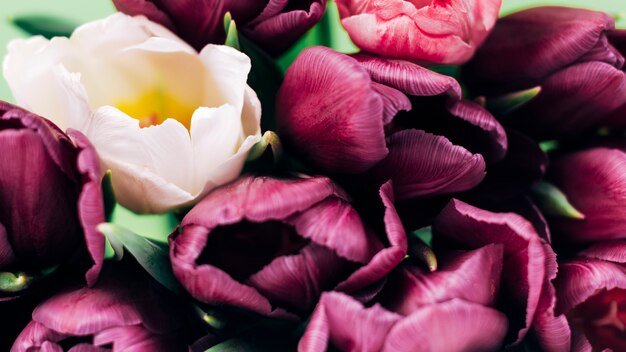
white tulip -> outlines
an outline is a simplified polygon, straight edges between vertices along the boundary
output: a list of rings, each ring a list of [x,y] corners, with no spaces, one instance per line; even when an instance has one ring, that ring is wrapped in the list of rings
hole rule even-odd
[[[249,57],[236,50],[222,45],[208,45],[199,53],[165,28],[142,17],[132,17],[119,13],[104,19],[80,26],[69,38],[60,37],[49,40],[39,36],[11,42],[3,67],[4,75],[18,103],[26,108],[51,120],[63,129],[72,128],[84,132],[97,150],[106,168],[112,171],[113,188],[119,203],[134,211],[156,213],[192,204],[212,189],[236,178],[240,173],[249,150],[261,138],[260,123],[261,108],[256,93],[245,83],[251,67]]]

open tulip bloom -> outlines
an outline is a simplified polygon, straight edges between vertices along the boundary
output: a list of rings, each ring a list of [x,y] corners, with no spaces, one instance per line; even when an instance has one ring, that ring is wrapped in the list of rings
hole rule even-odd
[[[626,32],[611,14],[583,8],[539,7],[524,9],[499,18],[501,0],[111,0],[118,12],[72,29],[58,17],[20,16],[11,22],[33,36],[9,41],[1,70],[12,95],[0,99],[0,351],[22,352],[97,351],[234,351],[430,351],[434,352],[531,351],[562,352],[626,351]]]

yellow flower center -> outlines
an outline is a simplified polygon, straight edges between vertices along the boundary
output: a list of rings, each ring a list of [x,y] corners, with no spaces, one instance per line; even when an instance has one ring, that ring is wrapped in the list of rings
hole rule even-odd
[[[190,130],[191,118],[196,107],[189,106],[170,93],[162,89],[155,89],[141,96],[137,99],[119,101],[115,106],[120,110],[130,116],[140,121],[140,127],[147,127],[160,124],[169,118],[176,119]]]

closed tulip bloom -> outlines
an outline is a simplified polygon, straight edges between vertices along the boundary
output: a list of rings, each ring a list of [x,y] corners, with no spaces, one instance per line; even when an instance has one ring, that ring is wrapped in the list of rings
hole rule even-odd
[[[40,36],[11,42],[4,63],[4,75],[18,103],[50,119],[62,129],[72,128],[82,131],[92,142],[107,169],[112,170],[112,186],[119,203],[138,213],[157,213],[192,204],[215,187],[233,180],[239,175],[251,147],[260,140],[260,104],[254,92],[246,83],[251,61],[247,56],[232,48],[218,45],[208,45],[199,53],[165,28],[142,17],[132,17],[120,13],[86,24],[76,29],[70,38],[59,37],[48,40]]]
[[[550,312],[554,307],[554,291],[549,282],[556,276],[556,259],[543,230],[544,223],[535,225],[532,221],[514,212],[494,212],[481,209],[453,198],[434,221],[433,232],[436,241],[435,246],[458,249],[477,249],[489,244],[499,244],[503,246],[504,258],[502,283],[503,303],[513,308],[514,314],[510,319],[513,331],[517,330],[515,343],[519,343],[526,335],[536,321],[538,313]],[[550,324],[566,324],[563,320],[557,321],[549,320],[549,316],[541,317],[540,327]]]
[[[423,351],[427,352],[442,351],[497,351],[507,332],[507,318],[495,309],[458,299],[453,299],[443,303],[424,306],[406,316],[388,310],[376,304],[368,309],[351,297],[337,292],[329,292],[323,294],[312,316],[305,332],[297,347],[299,352],[326,352],[331,346],[341,351],[385,352],[396,351]]]
[[[599,242],[584,250],[575,259],[559,264],[559,272],[555,285],[557,289],[557,313],[568,320],[571,333],[571,351],[581,352],[602,351],[606,350],[621,351],[626,349],[626,338],[624,334],[626,323],[626,312],[624,308],[626,304],[626,256],[626,245],[623,241]],[[552,334],[563,335],[563,330],[550,331]],[[552,349],[548,351],[569,351],[569,349]]]
[[[407,246],[404,230],[394,209],[391,185],[386,183],[381,189],[380,195],[385,209],[379,224],[386,238],[384,245],[378,238],[376,232],[364,224],[344,193],[327,178],[311,178],[283,180],[265,177],[244,177],[211,193],[190,211],[183,220],[179,229],[170,236],[170,253],[174,274],[194,298],[207,304],[233,306],[268,316],[293,319],[308,314],[314,307],[322,291],[334,289],[346,292],[356,292],[378,282],[400,263],[406,254]]]
[[[459,64],[469,60],[475,51],[485,39],[493,27],[498,15],[502,0],[454,0],[432,1],[414,0],[410,1],[396,0],[339,0],[337,2],[343,25],[356,45],[366,51],[386,57],[413,61],[452,64]]]
[[[539,139],[571,137],[590,129],[602,126],[622,128],[626,126],[626,74],[624,70],[624,56],[626,49],[623,38],[626,31],[614,29],[614,19],[605,13],[582,9],[559,7],[538,7],[511,14],[499,20],[489,38],[463,70],[464,79],[475,93],[491,97],[540,86],[541,92],[527,104],[505,117],[503,123],[518,128]]]
[[[226,12],[230,12],[242,34],[274,55],[282,53],[298,40],[304,33],[318,22],[324,13],[326,5],[326,0],[309,0],[303,1],[291,0],[151,0],[113,0],[114,4],[119,11],[132,15],[141,15],[168,28],[199,50],[209,43],[224,44],[225,34],[223,26],[223,19]]]
[[[187,351],[185,326],[179,308],[171,301],[175,298],[163,293],[164,289],[154,282],[149,282],[143,279],[107,276],[101,280],[96,287],[77,289],[57,294],[40,304],[32,313],[32,320],[23,330],[14,343],[11,352],[42,351],[96,351],[105,350],[143,352],[154,351]]]
[[[557,233],[562,236],[564,241],[575,243],[587,243],[605,240],[626,238],[626,221],[624,217],[626,202],[626,153],[620,148],[596,147],[556,157],[548,171],[548,177],[567,197],[570,203],[580,212],[584,215],[584,219],[579,219],[556,217],[550,220]]]
[[[361,174],[360,178],[382,183],[391,178],[398,198],[416,198],[463,191],[474,187],[484,178],[486,161],[493,162],[501,159],[506,152],[507,140],[504,130],[488,111],[476,104],[462,99],[459,85],[453,78],[436,73],[406,61],[390,60],[363,55],[348,56],[320,46],[304,50],[289,69],[277,97],[277,127],[285,141],[319,169],[332,174]]]
[[[83,251],[90,254],[94,265],[86,273],[87,282],[92,285],[97,278],[103,261],[104,251],[104,238],[96,229],[97,224],[104,222],[103,200],[100,186],[101,180],[100,162],[94,149],[84,135],[76,131],[70,131],[69,136],[63,133],[50,121],[16,106],[0,101],[0,193],[0,271],[11,270],[37,271],[50,268],[66,262]]]

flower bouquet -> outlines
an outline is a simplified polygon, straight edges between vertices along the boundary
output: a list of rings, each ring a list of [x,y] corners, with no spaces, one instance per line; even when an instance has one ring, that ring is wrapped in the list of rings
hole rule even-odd
[[[75,27],[61,19],[46,16],[13,18],[13,23],[33,36],[10,41],[2,72],[14,101],[0,103],[0,350],[21,351],[447,351],[626,351],[626,34],[608,13],[570,7],[535,7],[499,17],[501,0],[306,0],[112,0],[119,13]]]

